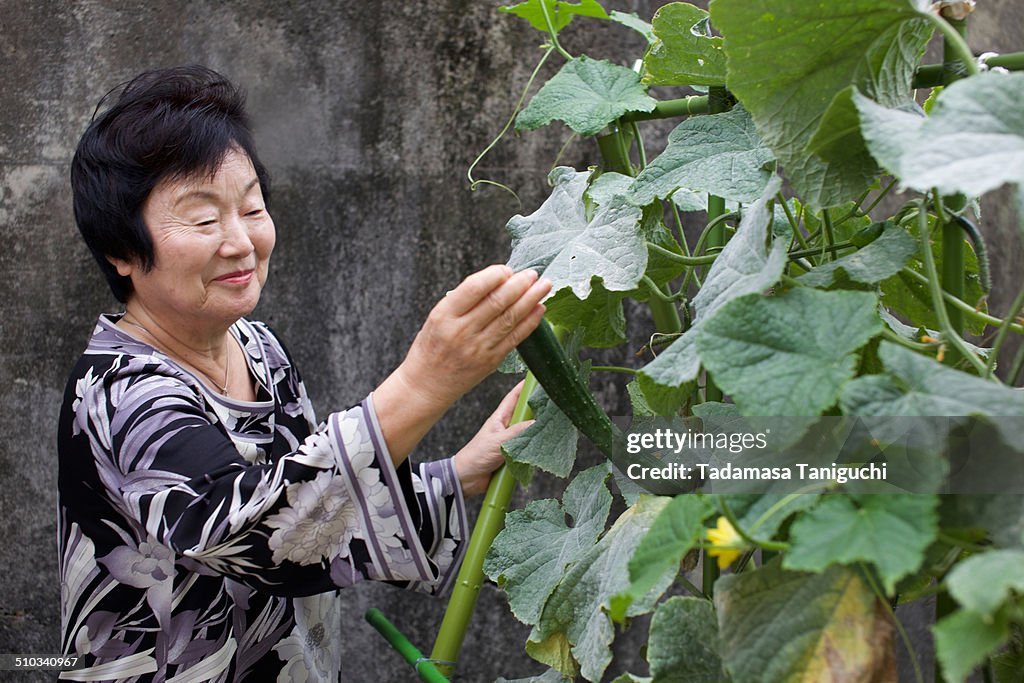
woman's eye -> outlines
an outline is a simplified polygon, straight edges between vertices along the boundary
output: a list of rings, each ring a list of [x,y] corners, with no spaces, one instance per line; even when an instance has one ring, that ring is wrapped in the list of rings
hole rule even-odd
[[[259,209],[255,209],[250,211],[246,213],[247,216],[251,216],[253,217],[261,215],[263,213],[263,209],[261,208]]]
[[[216,223],[216,219],[206,219],[208,220],[203,220],[196,223],[197,226],[210,226],[215,224]]]

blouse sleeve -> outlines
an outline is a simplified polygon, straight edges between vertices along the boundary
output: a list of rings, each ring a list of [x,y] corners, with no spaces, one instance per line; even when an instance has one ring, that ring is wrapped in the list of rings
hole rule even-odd
[[[267,592],[287,596],[308,595],[347,586],[364,579],[400,582],[411,588],[434,593],[447,589],[463,548],[467,528],[462,493],[451,459],[394,468],[375,415],[372,394],[357,406],[333,414],[294,451],[265,464],[252,464],[243,459],[214,415],[191,387],[159,364],[136,357],[101,377],[78,383],[74,431],[87,433],[105,497],[141,532],[194,562],[198,570],[230,576]]]

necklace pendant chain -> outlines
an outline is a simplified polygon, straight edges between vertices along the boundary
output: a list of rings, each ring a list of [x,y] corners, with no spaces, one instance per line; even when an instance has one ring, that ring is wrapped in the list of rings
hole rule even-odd
[[[193,369],[209,380],[222,396],[228,396],[228,392],[230,365],[230,359],[226,357],[223,384],[219,383],[208,373],[197,366],[177,358],[163,349],[151,343],[150,345],[159,350],[169,357]],[[146,333],[148,337],[155,342],[157,338],[145,327],[137,322],[127,319],[127,311],[120,320],[139,329]]]

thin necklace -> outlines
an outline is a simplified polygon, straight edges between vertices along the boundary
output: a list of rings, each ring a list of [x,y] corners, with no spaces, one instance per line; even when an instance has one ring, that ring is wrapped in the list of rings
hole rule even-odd
[[[218,383],[211,375],[200,368],[183,360],[181,362],[197,371],[209,380],[219,391],[224,396],[228,396],[228,390],[230,363],[228,358],[225,367],[223,384]],[[120,320],[139,329],[146,333],[154,342],[156,338],[146,327],[136,322],[127,319],[127,311]],[[165,355],[171,356],[172,355],[164,351]]]

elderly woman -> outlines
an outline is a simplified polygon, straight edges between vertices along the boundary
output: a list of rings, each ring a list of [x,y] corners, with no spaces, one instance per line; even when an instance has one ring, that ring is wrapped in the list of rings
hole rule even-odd
[[[517,391],[510,393],[473,439],[452,458],[412,466],[406,457],[453,403],[493,371],[502,358],[539,323],[549,284],[530,273],[493,265],[468,277],[433,308],[402,363],[365,400],[318,423],[297,369],[281,342],[265,325],[245,319],[259,301],[276,235],[267,206],[268,176],[253,147],[239,91],[217,73],[196,66],[144,73],[123,87],[113,103],[92,121],[80,142],[71,170],[76,223],[125,313],[101,316],[84,354],[70,376],[59,425],[59,525],[63,649],[87,667],[62,676],[72,680],[353,680],[341,670],[338,590],[366,578],[431,592],[442,590],[453,576],[467,533],[463,496],[482,492],[501,461],[500,444],[522,428],[506,426]]]

